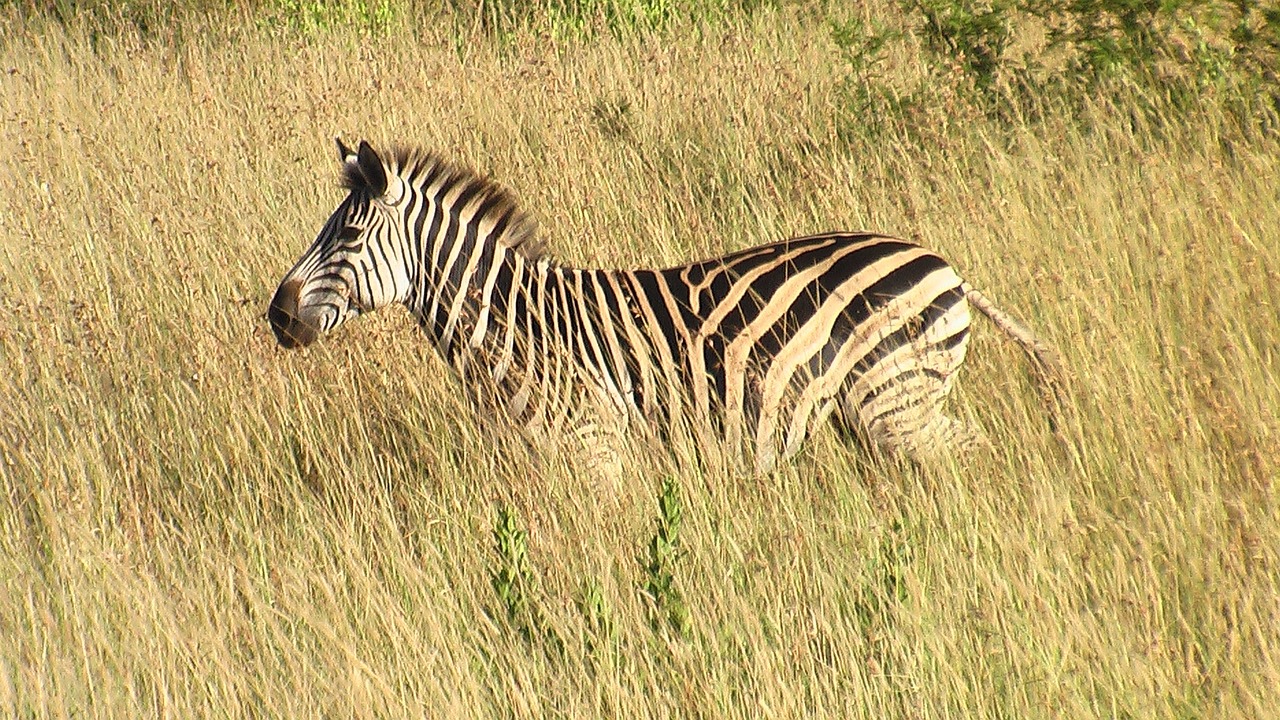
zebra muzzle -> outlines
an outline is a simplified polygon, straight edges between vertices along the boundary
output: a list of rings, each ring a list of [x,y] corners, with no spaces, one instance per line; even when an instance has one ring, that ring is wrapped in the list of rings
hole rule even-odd
[[[319,334],[318,328],[299,317],[299,303],[302,280],[292,279],[282,283],[273,297],[268,310],[268,317],[270,324],[280,346],[289,349],[308,346],[315,341]]]

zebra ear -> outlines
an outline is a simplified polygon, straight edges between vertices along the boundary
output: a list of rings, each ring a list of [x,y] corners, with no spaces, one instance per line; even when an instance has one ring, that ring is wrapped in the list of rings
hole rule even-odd
[[[334,138],[334,139],[338,149],[340,161],[345,163],[354,160],[356,153],[346,146],[339,136]]]
[[[379,197],[386,193],[388,181],[385,169],[380,157],[367,142],[362,140],[360,144],[357,159],[360,170],[365,179],[368,190],[375,197]]]

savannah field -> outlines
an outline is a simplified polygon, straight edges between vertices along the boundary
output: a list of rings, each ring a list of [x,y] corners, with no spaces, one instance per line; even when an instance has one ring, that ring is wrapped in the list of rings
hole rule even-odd
[[[1166,104],[1136,83],[1115,82],[990,111],[971,82],[928,50],[903,2],[761,4],[620,27],[601,14],[497,21],[475,6],[351,5],[326,13],[297,1],[179,14],[149,24],[0,8],[0,717],[1280,718],[1280,136],[1275,109],[1240,114],[1210,92]],[[950,407],[991,442],[925,467],[870,455],[833,432],[820,433],[797,459],[767,477],[745,475],[710,448],[625,446],[614,469],[593,464],[575,443],[533,443],[476,411],[401,309],[359,319],[304,352],[278,349],[263,315],[275,286],[341,199],[333,136],[433,148],[501,180],[537,219],[551,255],[582,265],[668,264],[822,229],[872,229],[914,238],[948,256],[963,275],[1057,347],[1070,374],[1055,397],[1041,392],[1021,351],[981,317]]]

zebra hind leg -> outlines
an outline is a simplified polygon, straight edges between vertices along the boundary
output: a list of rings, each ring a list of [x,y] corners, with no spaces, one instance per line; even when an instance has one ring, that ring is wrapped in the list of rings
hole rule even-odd
[[[963,358],[963,347],[951,351],[933,352],[902,348],[895,358],[886,359],[893,369],[880,375],[883,384],[870,388],[866,377],[851,379],[840,402],[840,419],[845,427],[855,429],[867,444],[889,454],[900,454],[918,462],[925,462],[956,450],[965,450],[987,444],[983,436],[962,422],[944,414],[943,407],[952,386],[954,372]]]
[[[855,396],[846,396],[836,419],[838,426],[846,436],[869,453],[903,457],[917,463],[926,463],[952,452],[966,453],[978,449],[990,447],[991,443],[985,435],[970,425],[941,412],[941,403],[925,402],[902,408],[893,414],[870,417],[862,408],[862,401]]]

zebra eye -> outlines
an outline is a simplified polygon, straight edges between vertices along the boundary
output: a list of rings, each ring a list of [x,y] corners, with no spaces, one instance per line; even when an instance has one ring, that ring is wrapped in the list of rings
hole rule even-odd
[[[343,250],[352,253],[361,253],[364,249],[364,242],[360,239],[363,235],[363,229],[353,226],[345,226],[337,235],[338,242],[343,244]]]

